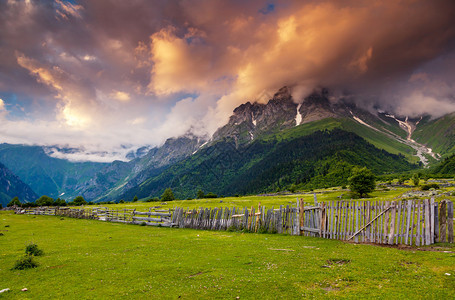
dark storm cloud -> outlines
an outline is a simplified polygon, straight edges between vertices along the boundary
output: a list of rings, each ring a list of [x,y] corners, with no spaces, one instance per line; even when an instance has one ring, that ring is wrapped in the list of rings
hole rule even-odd
[[[455,109],[453,81],[454,77],[455,3],[449,0],[347,1],[232,1],[222,0],[140,1],[62,1],[8,1],[0,1],[0,92],[4,95],[16,95],[22,101],[26,116],[20,123],[9,116],[12,100],[2,98],[0,134],[8,141],[53,144],[78,142],[87,148],[118,149],[120,144],[160,144],[167,136],[183,134],[190,128],[200,134],[209,134],[225,122],[235,106],[249,100],[267,101],[259,96],[271,94],[284,85],[293,86],[297,102],[312,89],[323,86],[331,89],[337,94],[351,94],[357,103],[366,107],[380,107],[402,114],[415,115],[429,113],[437,116]]]

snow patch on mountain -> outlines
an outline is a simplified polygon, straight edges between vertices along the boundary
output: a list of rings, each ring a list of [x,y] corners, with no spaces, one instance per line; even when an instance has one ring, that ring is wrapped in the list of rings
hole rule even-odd
[[[302,116],[299,110],[300,110],[300,108],[302,104],[300,104],[302,103],[298,104],[297,109],[297,113],[295,118],[296,124],[296,126],[300,125],[302,121]]]

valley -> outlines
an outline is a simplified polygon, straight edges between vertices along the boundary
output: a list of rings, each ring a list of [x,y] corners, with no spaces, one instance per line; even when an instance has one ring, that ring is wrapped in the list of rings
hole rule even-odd
[[[377,175],[413,171],[420,167],[427,169],[437,164],[441,157],[446,157],[455,151],[439,147],[441,154],[431,150],[432,140],[424,144],[427,134],[436,125],[452,132],[450,118],[443,123],[426,118],[411,119],[396,116],[390,113],[371,113],[341,98],[336,101],[330,100],[330,92],[326,89],[314,92],[297,103],[288,87],[282,87],[265,103],[247,102],[235,108],[227,124],[219,128],[210,138],[197,136],[189,132],[182,136],[168,139],[163,145],[145,150],[127,162],[116,161],[112,163],[72,162],[50,156],[46,149],[36,146],[0,144],[0,160],[26,183],[39,195],[46,195],[56,198],[71,199],[80,194],[89,202],[130,200],[135,196],[145,199],[160,196],[166,187],[171,187],[180,199],[192,198],[201,189],[223,195],[266,193],[290,189],[307,190],[329,186],[346,185],[352,165],[369,166]]]

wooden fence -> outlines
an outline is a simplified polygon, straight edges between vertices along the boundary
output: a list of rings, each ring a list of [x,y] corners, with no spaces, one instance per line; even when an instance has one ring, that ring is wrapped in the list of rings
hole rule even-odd
[[[250,232],[273,233],[285,233],[293,235],[300,235],[299,227],[298,208],[287,206],[281,206],[278,208],[271,208],[267,209],[259,204],[257,211],[254,207],[241,209],[236,207],[230,208],[201,208],[201,210],[176,208],[175,212],[172,219],[172,223],[181,228],[188,228],[214,230],[242,230]]]
[[[453,202],[444,199],[439,205],[432,198],[423,200],[385,201],[337,201],[325,202],[313,207],[304,207],[302,200],[300,206],[302,235],[317,236],[330,239],[349,240],[372,243],[385,244],[430,245],[438,241],[453,243]]]
[[[315,204],[310,206],[305,204],[302,199],[298,200],[295,206],[289,205],[276,208],[266,208],[259,204],[258,208],[213,208],[185,209],[178,207],[174,209],[162,209],[154,207],[145,212],[132,209],[115,209],[104,207],[85,207],[81,208],[65,207],[42,207],[26,209],[18,209],[16,213],[63,216],[86,219],[92,219],[141,225],[186,228],[209,230],[241,230],[250,232],[273,233],[280,233],[296,235],[314,236],[331,239],[345,240],[363,243],[423,245],[428,245],[438,242],[446,242],[453,243],[454,238],[453,219],[453,202],[444,199],[439,204],[433,200],[375,201],[334,201],[318,203],[315,196]]]

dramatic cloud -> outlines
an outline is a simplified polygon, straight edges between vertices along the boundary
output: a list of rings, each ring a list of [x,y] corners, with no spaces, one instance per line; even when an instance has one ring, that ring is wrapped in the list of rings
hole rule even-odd
[[[311,1],[261,0],[243,1],[239,0],[121,1],[107,0],[99,1],[79,0],[29,1],[10,0],[0,2],[0,137],[3,142],[37,144],[82,149],[77,153],[63,153],[54,150],[53,156],[105,161],[124,158],[129,151],[144,145],[159,145],[168,137],[181,135],[188,132],[208,136],[225,123],[234,108],[245,101],[267,101],[274,92],[284,85],[292,87],[295,100],[299,101],[316,87],[326,87],[341,95],[349,94],[360,106],[390,110],[398,114],[414,116],[426,113],[438,116],[455,110],[454,86],[455,74],[455,4],[450,0],[409,0],[389,1],[371,0]]]

